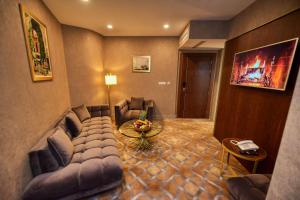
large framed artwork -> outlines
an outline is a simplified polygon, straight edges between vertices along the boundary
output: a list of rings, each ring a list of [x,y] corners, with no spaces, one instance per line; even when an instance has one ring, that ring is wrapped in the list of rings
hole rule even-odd
[[[52,80],[53,77],[51,64],[50,60],[50,56],[48,40],[47,29],[45,25],[41,21],[26,10],[24,6],[20,5],[20,10],[22,18],[23,26],[24,33],[27,51],[28,58],[31,72],[32,80],[35,81]]]
[[[149,73],[150,72],[151,62],[151,56],[133,56],[133,66],[132,71],[135,72]]]
[[[230,83],[234,85],[263,88],[269,89],[280,90],[284,91],[285,90],[291,68],[298,42],[298,38],[294,38],[289,40],[283,41],[265,46],[241,52],[235,54],[233,66]]]

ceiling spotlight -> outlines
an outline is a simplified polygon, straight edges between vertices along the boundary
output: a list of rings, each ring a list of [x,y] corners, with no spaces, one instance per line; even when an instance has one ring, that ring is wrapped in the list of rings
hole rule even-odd
[[[80,0],[83,2],[89,2],[89,0]]]
[[[113,29],[113,25],[109,24],[107,26],[108,29]]]
[[[171,26],[168,24],[164,24],[163,27],[165,29],[167,29]]]

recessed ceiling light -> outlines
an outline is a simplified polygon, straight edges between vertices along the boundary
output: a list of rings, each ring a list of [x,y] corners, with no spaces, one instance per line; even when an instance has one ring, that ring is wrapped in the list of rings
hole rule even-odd
[[[83,2],[89,2],[89,0],[80,0]]]
[[[163,27],[165,29],[167,29],[171,26],[168,24],[164,24]]]
[[[109,24],[107,26],[108,29],[113,29],[113,25]]]

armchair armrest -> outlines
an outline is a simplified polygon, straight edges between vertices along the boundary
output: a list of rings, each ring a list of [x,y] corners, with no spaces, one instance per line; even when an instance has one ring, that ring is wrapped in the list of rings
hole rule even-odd
[[[115,121],[118,128],[123,122],[123,117],[122,117],[128,110],[128,102],[127,100],[123,100],[121,101],[115,105]]]
[[[145,100],[145,109],[147,113],[147,119],[151,121],[153,120],[154,110],[154,101],[152,100]]]
[[[110,116],[110,109],[108,104],[103,104],[103,105],[87,106],[87,108],[90,113],[92,117]]]

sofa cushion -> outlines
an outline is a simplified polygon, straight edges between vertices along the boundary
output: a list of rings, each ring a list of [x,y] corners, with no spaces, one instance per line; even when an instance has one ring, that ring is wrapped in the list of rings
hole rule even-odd
[[[82,124],[77,116],[74,112],[70,111],[66,116],[66,124],[72,135],[74,137],[78,136],[82,128]]]
[[[265,200],[270,181],[270,175],[256,174],[251,174],[243,177],[236,177],[230,178],[227,180],[227,184],[229,189],[230,194],[235,198],[233,199],[242,200]]]
[[[116,146],[117,144],[113,132],[111,123],[111,119],[108,117],[96,117],[85,121],[83,124],[83,128],[81,134],[77,137],[72,140],[74,147],[74,154],[71,163],[82,163],[88,160],[96,158],[101,159],[111,155],[115,156],[119,156]]]
[[[78,137],[73,138],[72,142],[74,146],[74,154],[70,164],[80,163],[82,172],[81,175],[81,182],[82,184],[81,189],[87,189],[96,186],[101,179],[103,184],[108,184],[112,181],[109,180],[119,180],[122,176],[122,166],[121,161],[117,147],[117,143],[114,136],[110,117],[103,116],[105,117],[97,117],[89,119],[83,122],[83,126],[82,131]],[[99,171],[104,171],[100,174]]]
[[[29,159],[32,173],[33,177],[47,172],[51,172],[57,170],[59,167],[59,165],[51,150],[49,148],[47,140],[47,137],[53,134],[54,133],[54,129],[50,129],[52,130],[47,131],[45,135],[39,141],[30,151],[29,154]]]
[[[132,110],[143,110],[144,98],[140,97],[139,98],[133,97],[131,97],[131,100],[129,105],[129,109]]]
[[[80,120],[82,122],[87,119],[90,119],[91,117],[90,112],[89,114],[87,107],[85,105],[81,105],[77,107],[73,107],[72,109]]]
[[[122,183],[122,167],[121,160],[117,157],[107,157],[102,160],[98,159],[93,159],[88,161],[81,164],[77,163],[70,164],[65,167],[53,172],[43,174],[34,178],[27,186],[23,194],[23,200],[38,200],[45,199],[49,200],[68,199],[82,199],[77,197],[87,196],[79,194],[84,194],[88,191],[93,189],[98,188],[98,191],[102,191],[110,189]]]
[[[54,133],[54,134],[48,137],[48,140],[47,138],[50,147],[53,151],[54,154],[57,160],[60,165],[65,166],[70,162],[73,154],[74,148],[74,147],[70,139],[67,135],[62,129],[58,127]]]

